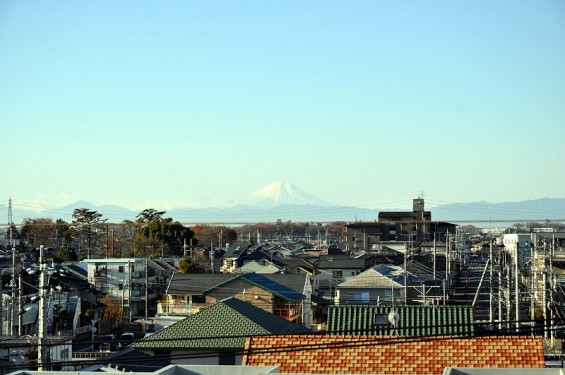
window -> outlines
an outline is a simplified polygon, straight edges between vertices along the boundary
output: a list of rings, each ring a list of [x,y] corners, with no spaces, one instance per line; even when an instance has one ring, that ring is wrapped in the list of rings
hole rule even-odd
[[[118,272],[123,273],[124,271],[124,267],[125,266],[121,265],[119,266],[118,267]]]
[[[385,290],[385,300],[389,301],[392,300],[392,290]]]
[[[376,326],[388,326],[389,323],[388,318],[388,314],[382,313],[375,313],[374,318],[373,324]]]
[[[107,271],[106,264],[98,264],[100,265],[96,265],[95,272],[95,277],[106,277],[107,273]]]
[[[192,302],[195,303],[205,303],[206,301],[205,296],[199,295],[193,295],[192,298]]]
[[[332,277],[335,278],[341,278],[342,276],[342,271],[340,270],[338,271],[333,271],[332,273]]]
[[[348,302],[351,303],[357,304],[362,303],[369,303],[369,301],[370,297],[368,292],[349,292],[347,296]]]
[[[118,286],[118,290],[121,290],[119,291],[123,290],[123,286],[125,286],[121,283],[116,286]]]

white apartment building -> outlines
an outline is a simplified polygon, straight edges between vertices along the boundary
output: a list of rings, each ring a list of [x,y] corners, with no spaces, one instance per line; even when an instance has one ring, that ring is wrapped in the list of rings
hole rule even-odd
[[[150,316],[156,311],[155,306],[160,292],[164,289],[169,278],[174,273],[174,267],[162,262],[157,262],[147,258],[110,258],[108,259],[89,259],[82,261],[87,264],[88,280],[98,290],[109,295],[112,300],[122,304],[124,314],[133,317],[141,317]]]

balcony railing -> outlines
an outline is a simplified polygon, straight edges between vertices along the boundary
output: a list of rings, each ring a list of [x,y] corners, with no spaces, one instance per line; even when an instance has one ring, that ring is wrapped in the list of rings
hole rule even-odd
[[[159,314],[172,315],[190,315],[194,314],[207,307],[209,307],[209,304],[201,303],[194,303],[190,304],[184,303],[158,303],[157,307],[157,311]]]

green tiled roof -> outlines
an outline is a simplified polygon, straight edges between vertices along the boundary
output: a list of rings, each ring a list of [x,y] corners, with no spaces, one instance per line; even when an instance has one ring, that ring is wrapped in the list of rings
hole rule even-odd
[[[327,330],[328,334],[351,335],[395,335],[416,337],[438,335],[472,335],[474,331],[474,319],[472,307],[468,306],[395,306],[393,310],[399,314],[399,320],[395,327],[389,323],[387,317],[393,308],[389,306],[363,305],[342,305],[338,306],[330,306],[328,311]]]
[[[135,343],[130,346],[140,349],[193,349],[217,350],[244,349],[245,337],[250,336],[272,334],[307,333],[311,331],[303,326],[295,324],[243,301],[233,298],[229,298],[182,320],[146,338]]]

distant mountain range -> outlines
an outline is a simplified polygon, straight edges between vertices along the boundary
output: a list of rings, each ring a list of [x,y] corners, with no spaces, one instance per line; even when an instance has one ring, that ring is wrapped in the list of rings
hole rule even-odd
[[[384,207],[372,209],[354,207],[332,204],[303,191],[287,182],[274,182],[251,194],[245,199],[231,206],[222,208],[180,208],[168,210],[165,215],[183,223],[191,224],[202,223],[235,224],[265,222],[274,222],[278,220],[299,222],[364,221],[377,221],[379,211],[392,211]],[[512,223],[523,221],[565,220],[565,198],[543,198],[529,201],[499,203],[477,202],[448,204],[426,209],[432,212],[432,220],[452,222],[458,224],[468,224],[502,226],[511,225],[497,223]],[[95,205],[86,201],[79,201],[60,208],[41,211],[28,211],[13,207],[13,222],[19,224],[26,218],[48,217],[72,221],[72,214],[75,208],[87,208],[99,212],[110,222],[120,222],[124,220],[134,220],[139,212],[115,205]],[[8,207],[0,205],[0,218],[0,223],[7,222]],[[406,203],[411,206],[411,201]]]

